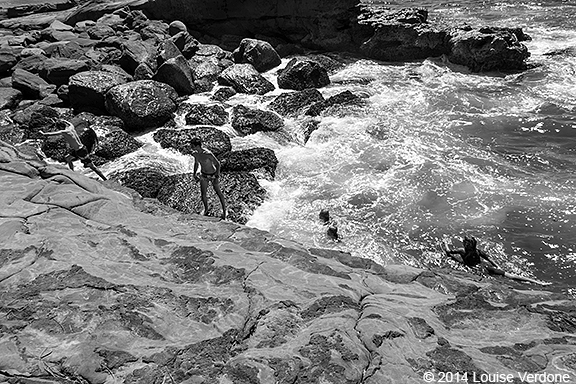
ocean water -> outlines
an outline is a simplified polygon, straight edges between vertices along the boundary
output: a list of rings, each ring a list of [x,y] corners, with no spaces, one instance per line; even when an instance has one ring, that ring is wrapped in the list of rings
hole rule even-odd
[[[239,138],[230,127],[223,127],[231,135],[234,149],[262,146],[274,149],[279,160],[276,181],[260,181],[268,192],[268,198],[249,220],[250,225],[308,245],[338,249],[385,264],[400,263],[421,267],[442,267],[461,268],[439,253],[439,243],[448,241],[459,247],[462,234],[474,235],[479,241],[479,246],[507,271],[553,282],[556,289],[576,294],[576,3],[568,1],[542,1],[393,1],[372,3],[392,8],[414,6],[428,8],[431,18],[445,18],[477,25],[521,26],[533,39],[527,43],[534,68],[523,72],[476,74],[438,58],[408,63],[388,63],[369,60],[348,60],[342,69],[331,75],[331,85],[320,90],[327,97],[348,89],[364,98],[366,106],[343,108],[321,118],[319,126],[305,145],[297,139],[299,119],[286,119],[286,134],[261,134]],[[149,134],[141,138],[148,143],[142,150],[104,168],[107,173],[145,160],[155,162],[174,172],[190,170],[193,163],[185,156],[156,148]],[[324,227],[318,222],[318,212],[326,207],[338,224],[342,240],[338,244],[326,238]],[[272,97],[244,96],[233,97],[229,103],[265,107]],[[198,101],[208,100],[206,95],[193,96]],[[265,75],[272,80],[276,79],[274,70]]]

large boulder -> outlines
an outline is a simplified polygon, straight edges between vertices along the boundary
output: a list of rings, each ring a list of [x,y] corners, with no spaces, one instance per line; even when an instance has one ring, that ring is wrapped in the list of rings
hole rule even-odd
[[[268,108],[283,116],[294,116],[305,113],[306,111],[312,104],[324,101],[324,98],[318,90],[314,88],[310,88],[302,91],[284,93],[276,97],[268,106]]]
[[[83,114],[89,122],[90,127],[97,132],[99,139],[98,145],[94,153],[95,157],[94,162],[99,165],[107,161],[113,160],[135,151],[142,147],[144,144],[132,136],[124,130],[124,123],[120,118],[107,116],[89,116],[89,114]]]
[[[137,38],[123,39],[121,45],[123,54],[119,64],[129,73],[134,73],[135,69],[142,63],[149,65],[152,69],[156,68],[157,47],[152,43],[147,41],[142,41],[140,37]]]
[[[100,114],[106,111],[105,102],[105,94],[112,88],[127,82],[126,78],[120,74],[103,71],[88,71],[79,73],[70,77],[68,89],[68,95],[71,105],[76,112],[86,111]]]
[[[365,8],[360,18],[360,24],[369,25],[373,30],[373,35],[360,45],[360,52],[366,56],[375,59],[386,61],[397,61],[416,60],[439,56],[447,52],[447,30],[438,26],[431,25],[427,22],[428,12],[422,9],[409,8],[394,12],[377,9]]]
[[[229,115],[222,105],[216,104],[209,105],[205,104],[184,104],[185,114],[185,120],[187,125],[211,125],[220,126],[226,124],[229,118]]]
[[[262,204],[267,192],[259,185],[254,175],[247,172],[232,172],[230,173],[222,173],[220,179],[220,187],[226,199],[228,215],[226,219],[240,223],[246,223],[249,218],[257,207]],[[201,201],[199,183],[195,181],[192,173],[168,176],[157,195],[158,200],[174,209],[186,213],[199,213],[204,209]],[[219,200],[210,186],[207,192],[209,209],[208,214],[212,216],[220,216],[222,212]]]
[[[167,177],[163,172],[154,167],[148,166],[138,168],[118,171],[113,173],[108,176],[110,180],[116,181],[124,186],[132,189],[139,193],[143,197],[152,198],[156,198]]]
[[[502,69],[523,69],[527,66],[525,62],[529,55],[527,48],[521,42],[530,38],[519,28],[473,28],[469,26],[455,26],[446,21],[437,19],[433,22],[428,22],[428,14],[426,10],[409,8],[394,12],[389,11],[382,8],[364,7],[359,19],[359,24],[371,30],[359,46],[359,50],[363,55],[374,59],[386,61],[400,61],[419,60],[443,55],[447,55],[451,62],[467,66],[474,71],[482,71]]]
[[[232,60],[232,54],[215,45],[204,44],[200,44],[196,53],[189,61],[194,77],[195,84],[199,92],[211,91],[213,87],[222,71],[234,64]]]
[[[232,149],[230,138],[222,131],[216,128],[208,126],[199,126],[189,129],[170,129],[164,128],[156,130],[153,135],[154,140],[160,144],[164,148],[173,148],[182,153],[192,155],[191,146],[191,140],[194,138],[200,138],[202,141],[202,146],[211,151],[217,158]]]
[[[155,80],[169,85],[173,87],[179,95],[189,95],[194,93],[195,89],[193,74],[187,61],[181,54],[165,61],[158,69],[153,78]]]
[[[233,53],[234,61],[237,63],[247,63],[252,64],[257,71],[262,72],[269,70],[281,64],[281,59],[270,43],[260,40],[247,38],[242,40],[238,48]]]
[[[279,115],[271,111],[268,111],[246,107],[242,105],[238,105],[233,108],[232,112],[231,121],[232,127],[244,135],[252,134],[261,131],[276,131],[284,126],[284,121]]]
[[[457,29],[452,32],[450,38],[450,52],[447,57],[452,63],[464,65],[474,71],[507,70],[523,69],[526,65],[526,60],[530,55],[526,46],[520,43],[518,36],[513,30],[498,28],[481,28],[477,30],[467,29]]]
[[[246,149],[235,151],[231,151],[225,154],[221,159],[221,172],[257,171],[258,176],[266,179],[274,180],[276,169],[278,164],[278,160],[273,150],[266,148],[259,147],[255,148]]]
[[[263,77],[251,64],[235,64],[224,70],[218,78],[218,82],[222,85],[228,85],[233,87],[237,92],[242,93],[255,94],[262,95],[275,89],[274,85]]]
[[[140,131],[161,126],[170,119],[177,106],[176,102],[179,94],[169,85],[152,80],[138,80],[130,83],[119,85],[110,89],[106,94],[106,109],[111,115],[119,117],[123,120],[127,131]]]
[[[40,99],[45,97],[52,93],[56,90],[56,86],[47,82],[39,76],[37,75],[21,69],[15,69],[12,75],[12,86],[16,89],[22,92],[22,93],[25,98],[36,99]]]
[[[278,86],[284,89],[303,90],[309,88],[316,88],[323,87],[331,83],[326,69],[316,61],[293,58],[287,65],[278,75]]]

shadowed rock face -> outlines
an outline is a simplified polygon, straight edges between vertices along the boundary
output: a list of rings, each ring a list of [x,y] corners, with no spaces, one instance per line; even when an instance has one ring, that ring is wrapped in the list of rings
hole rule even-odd
[[[312,48],[334,49],[343,45],[351,46],[351,37],[348,30],[357,13],[358,0],[326,0],[308,1],[302,0],[280,1],[252,0],[240,2],[232,0],[217,0],[209,2],[197,0],[172,0],[138,1],[131,0],[122,2],[88,4],[71,15],[66,22],[73,24],[87,18],[93,19],[126,5],[141,9],[155,19],[166,20],[182,20],[189,28],[208,35],[218,37],[225,35],[252,36],[256,35],[273,36],[282,36],[289,41],[304,44]]]

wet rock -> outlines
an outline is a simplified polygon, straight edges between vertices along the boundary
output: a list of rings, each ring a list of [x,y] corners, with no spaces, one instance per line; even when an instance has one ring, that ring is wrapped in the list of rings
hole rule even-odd
[[[371,58],[387,61],[397,61],[416,60],[439,56],[447,51],[446,41],[447,37],[447,31],[431,26],[427,23],[428,12],[423,9],[409,8],[394,12],[366,8],[360,17],[360,25],[368,25],[374,29],[373,35],[360,46],[360,52]]]
[[[220,126],[226,124],[228,121],[229,116],[225,109],[220,105],[216,104],[212,105],[200,104],[190,104],[186,105],[186,110],[188,110],[185,115],[186,125],[213,125]]]
[[[211,151],[217,157],[232,150],[230,139],[224,132],[213,127],[199,126],[191,129],[182,129],[178,130],[168,129],[160,129],[156,130],[153,136],[154,140],[158,142],[164,148],[173,148],[184,154],[192,155],[190,142],[194,138],[200,138],[202,141],[202,146]]]
[[[115,121],[109,122],[115,118],[101,119],[94,120],[91,127],[99,132],[99,141],[98,146],[94,153],[98,157],[108,161],[113,160],[138,150],[144,144],[133,137],[122,129],[123,125],[122,121]]]
[[[233,96],[237,94],[233,87],[222,86],[218,86],[214,91],[211,97],[212,100],[223,102],[227,100]]]
[[[263,77],[251,64],[235,64],[224,70],[218,77],[218,82],[222,85],[232,86],[237,92],[242,93],[255,94],[262,95],[274,90],[274,85]]]
[[[228,212],[227,219],[239,223],[245,223],[253,212],[264,200],[266,192],[258,183],[255,177],[247,172],[221,173],[220,187],[226,199]],[[199,183],[195,181],[192,173],[179,175],[169,176],[161,188],[157,197],[159,201],[179,211],[186,213],[200,213],[203,209],[200,197],[200,188]],[[208,195],[209,215],[218,217],[222,214],[219,199],[209,186]]]
[[[239,64],[246,63],[253,65],[258,72],[265,72],[281,64],[281,58],[271,45],[265,41],[254,39],[243,39],[237,49],[233,53],[234,61]]]
[[[184,56],[180,55],[180,56],[166,60],[158,69],[153,78],[155,80],[169,85],[177,91],[179,95],[189,95],[195,92],[194,78],[193,77],[192,72]]]
[[[358,96],[347,90],[326,99],[316,102],[309,106],[306,111],[306,115],[312,116],[316,116],[320,115],[324,111],[333,107],[337,107],[355,105],[362,105],[362,99]]]
[[[296,92],[284,93],[276,97],[268,106],[268,108],[283,116],[296,116],[305,113],[311,105],[324,101],[324,98],[320,92],[316,89],[308,89]]]
[[[119,117],[123,120],[127,131],[140,131],[161,126],[172,117],[172,113],[176,110],[177,93],[173,88],[166,84],[150,80],[141,80],[116,86],[110,89],[106,94],[106,109],[111,115]]]
[[[523,69],[526,67],[525,61],[530,55],[526,46],[520,43],[515,33],[505,30],[485,28],[478,30],[457,30],[451,34],[450,41],[451,50],[448,56],[449,60],[454,63],[464,65],[474,71],[506,70]]]
[[[299,128],[299,133],[300,131],[299,137],[304,144],[306,144],[310,138],[313,132],[317,130],[319,127],[320,121],[316,120],[318,119],[309,118],[302,121]]]
[[[283,70],[278,73],[278,86],[283,89],[291,89],[301,91],[308,88],[319,88],[330,84],[330,80],[327,71],[317,62],[309,60],[300,60],[295,58],[290,61]]]
[[[200,44],[196,53],[189,61],[193,71],[197,84],[204,84],[200,88],[206,91],[212,89],[212,83],[216,82],[221,72],[234,64],[231,52],[223,50],[221,47],[209,44]]]
[[[429,23],[427,10],[408,8],[393,12],[372,7],[364,7],[359,18],[360,25],[368,27],[365,32],[368,36],[359,47],[360,52],[370,58],[387,61],[398,61],[419,60],[443,55],[447,55],[451,62],[467,66],[474,71],[525,69],[526,65],[525,61],[529,56],[527,48],[519,42],[528,38],[520,28],[485,28],[474,29],[469,26],[454,27],[448,23],[439,20]]]
[[[249,108],[242,105],[237,105],[232,109],[231,121],[232,127],[244,135],[253,134],[260,131],[266,132],[267,131],[276,131],[284,126],[284,122],[282,118],[274,112]]]
[[[39,76],[21,69],[15,69],[12,75],[12,87],[22,92],[22,94],[25,98],[40,99],[45,97],[56,90],[56,86],[48,83]]]
[[[109,175],[109,179],[118,182],[124,186],[132,189],[139,193],[143,197],[156,198],[167,176],[162,171],[152,167],[141,167],[139,168],[131,169],[124,171],[119,171]]]
[[[217,59],[207,59],[202,61],[193,61],[191,60],[190,64],[194,79],[194,83],[196,88],[198,92],[208,92],[212,90],[219,76],[222,73],[223,69],[219,64]]]
[[[251,148],[249,149],[228,152],[221,157],[221,171],[226,172],[247,171],[262,170],[261,175],[263,178],[274,181],[276,169],[278,162],[277,158],[273,150],[266,148]]]
[[[126,78],[121,75],[105,71],[87,71],[71,76],[69,82],[68,91],[68,95],[71,105],[77,113],[84,111],[100,114],[106,111],[105,102],[105,95],[113,87],[126,83]]]

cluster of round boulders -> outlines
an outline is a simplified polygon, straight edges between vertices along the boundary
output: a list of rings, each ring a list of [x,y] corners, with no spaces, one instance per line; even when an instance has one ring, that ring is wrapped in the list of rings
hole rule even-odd
[[[201,43],[189,33],[187,25],[180,21],[166,22],[149,19],[143,11],[124,8],[108,13],[96,12],[84,15],[82,19],[68,18],[70,25],[56,20],[0,37],[0,138],[16,145],[28,139],[43,139],[38,130],[55,131],[54,119],[61,118],[80,121],[94,129],[98,138],[92,158],[97,167],[136,151],[144,145],[134,136],[153,130],[153,139],[162,147],[192,156],[191,140],[200,137],[204,147],[213,152],[222,162],[222,184],[230,201],[231,219],[241,222],[265,198],[265,192],[258,184],[258,179],[274,180],[278,160],[273,150],[265,148],[247,148],[233,150],[229,134],[231,127],[241,136],[264,132],[277,132],[282,138],[286,118],[310,120],[330,104],[317,89],[330,83],[329,70],[338,64],[326,56],[296,57],[280,70],[283,61],[271,42],[250,38],[237,39],[234,51],[212,44]],[[145,198],[157,198],[174,208],[187,212],[197,211],[198,186],[194,183],[186,187],[186,191],[194,190],[194,206],[179,192],[191,178],[183,174],[179,175],[146,163],[146,157],[137,155],[137,164],[129,163],[131,168],[115,171],[108,177],[137,191]],[[277,88],[286,89],[268,105],[257,108],[236,103],[226,104],[237,94],[265,95]],[[41,140],[39,149],[48,157],[63,162],[68,152],[67,144],[61,137]],[[208,94],[209,102],[189,102],[188,96],[199,93]],[[317,121],[306,125],[318,127]]]

